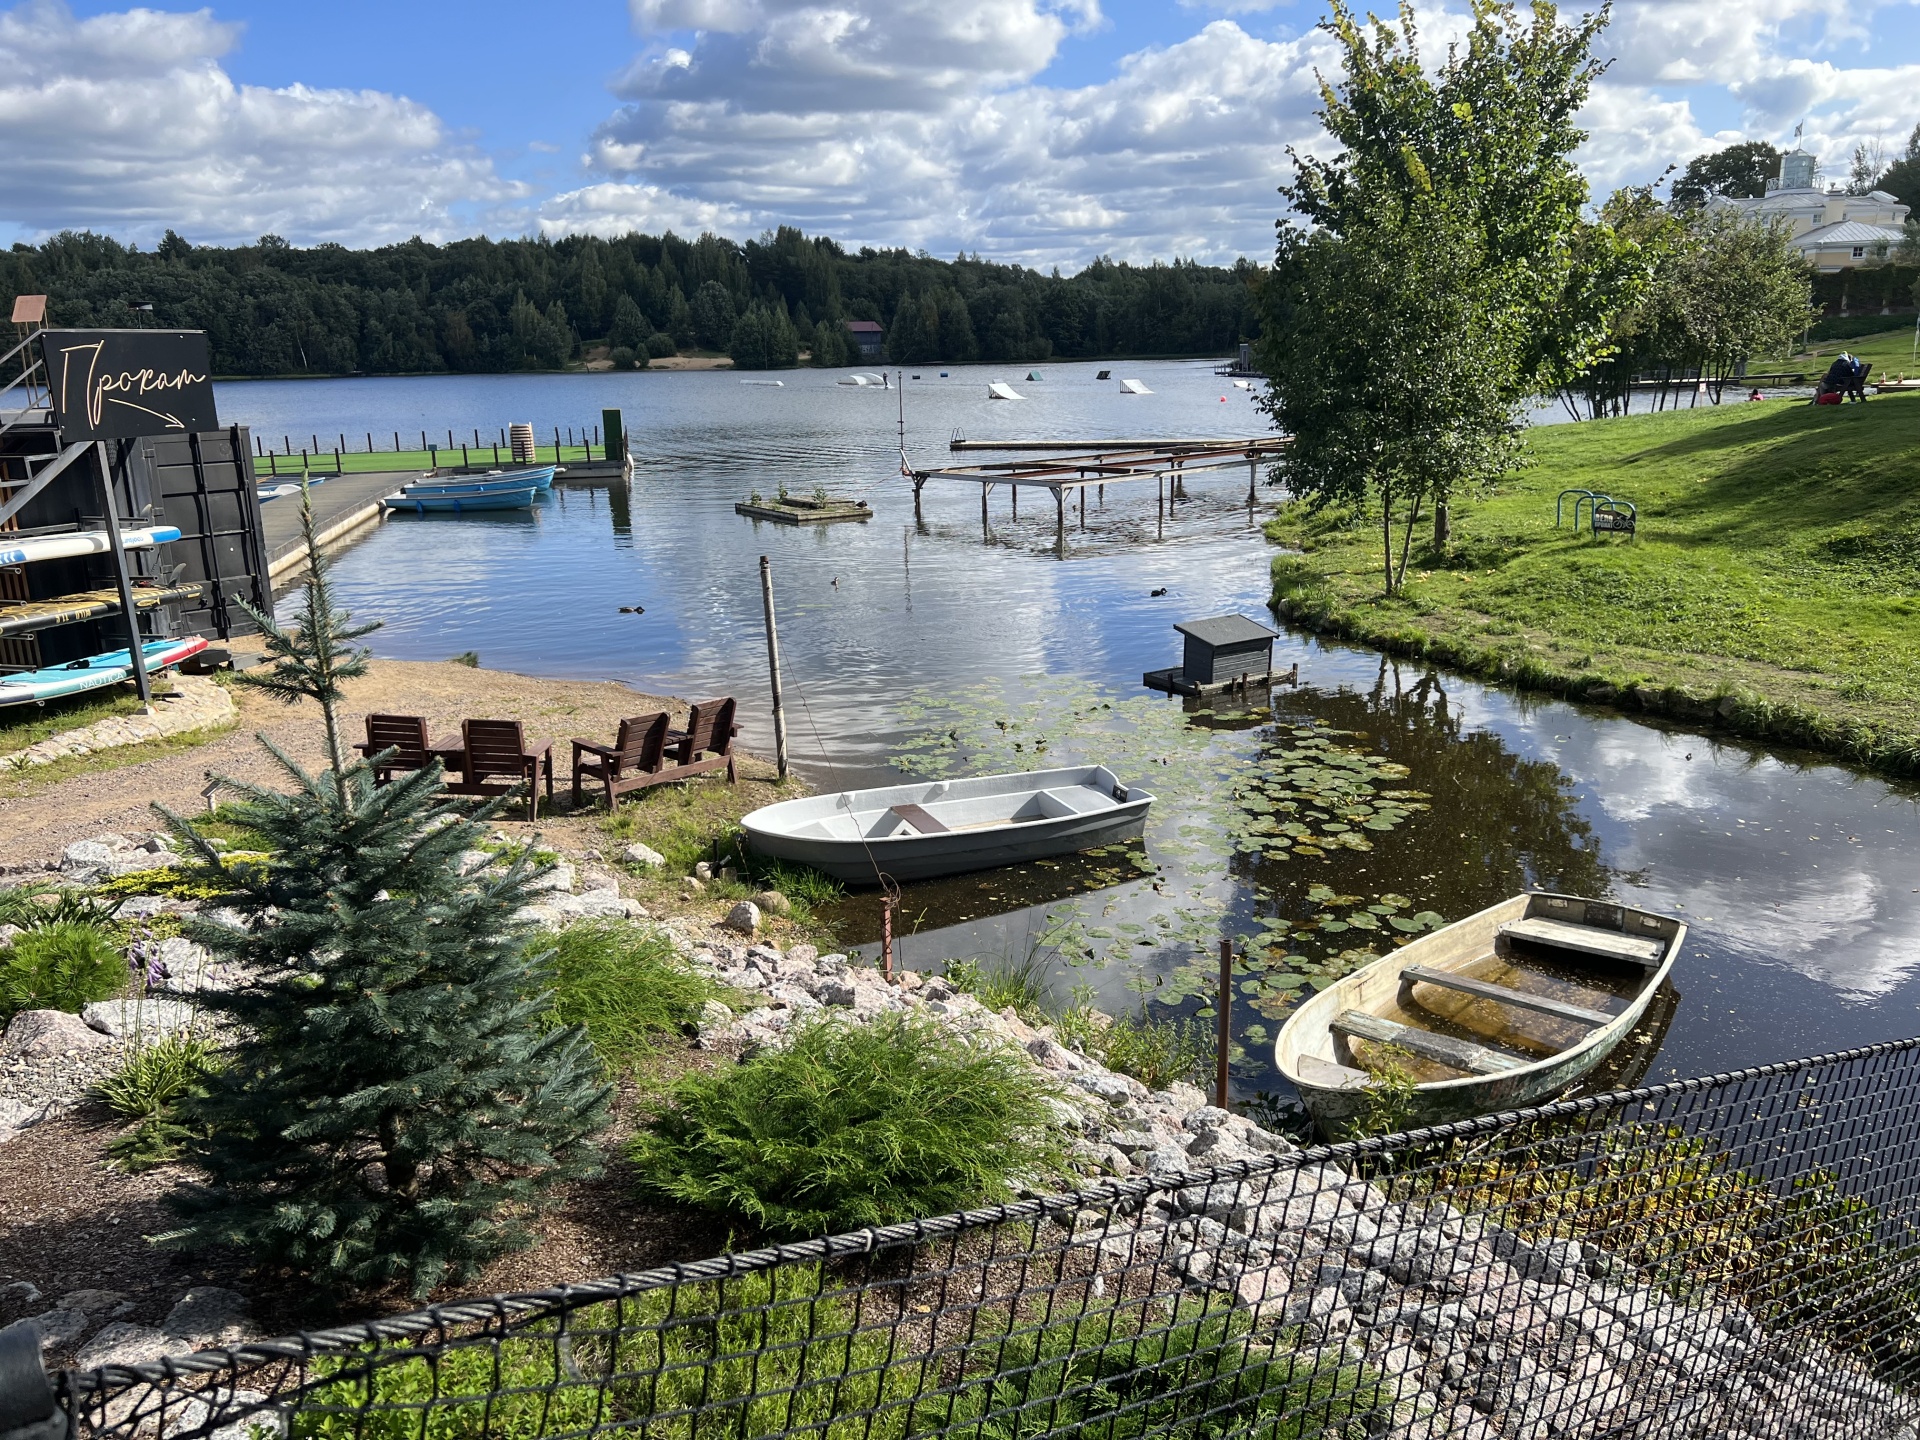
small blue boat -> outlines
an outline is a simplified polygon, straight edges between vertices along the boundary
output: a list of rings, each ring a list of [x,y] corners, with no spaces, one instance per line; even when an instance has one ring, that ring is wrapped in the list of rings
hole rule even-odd
[[[538,488],[526,483],[516,488],[439,487],[426,489],[410,487],[399,494],[387,497],[381,502],[387,509],[419,513],[460,513],[531,508]]]
[[[427,479],[404,486],[400,494],[428,496],[438,493],[459,494],[493,490],[512,491],[530,487],[537,491],[550,491],[555,476],[556,466],[549,466],[503,472],[496,471],[478,475],[452,475],[437,479]]]

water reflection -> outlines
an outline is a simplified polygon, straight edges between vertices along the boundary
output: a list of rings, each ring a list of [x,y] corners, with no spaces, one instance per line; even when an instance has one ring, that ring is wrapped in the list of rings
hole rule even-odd
[[[751,393],[722,374],[464,378],[233,386],[235,415],[268,433],[572,422],[621,404],[640,460],[631,488],[560,490],[533,516],[390,522],[342,551],[335,574],[344,604],[388,625],[372,639],[381,655],[432,660],[475,649],[485,665],[546,676],[621,680],[651,693],[739,695],[748,745],[769,746],[757,565],[764,552],[775,564],[796,764],[823,789],[882,782],[909,732],[908,698],[1038,675],[1137,697],[1140,674],[1179,658],[1175,621],[1228,612],[1263,614],[1271,549],[1244,505],[1245,476],[1194,477],[1159,534],[1152,486],[1111,486],[1070,515],[1068,558],[1056,559],[1053,505],[993,496],[984,539],[976,487],[927,488],[920,517],[896,472],[895,395],[853,390],[811,372]],[[1275,647],[1280,667],[1300,661],[1303,687],[1278,695],[1279,716],[1155,700],[1221,756],[1250,760],[1305,722],[1364,733],[1367,753],[1405,765],[1432,807],[1375,836],[1373,849],[1283,860],[1177,834],[1180,826],[1222,825],[1203,797],[1149,846],[1158,869],[1150,877],[1106,858],[916,889],[902,920],[902,963],[937,969],[944,956],[1022,956],[1065,925],[1110,931],[1123,958],[1085,977],[1111,1006],[1135,1004],[1130,978],[1166,993],[1224,926],[1251,936],[1265,919],[1296,926],[1322,912],[1313,885],[1363,899],[1391,893],[1452,919],[1531,885],[1595,894],[1689,918],[1691,939],[1674,977],[1685,999],[1637,1061],[1650,1079],[1728,1069],[1910,1034],[1920,1027],[1920,822],[1910,790],[1791,752],[1717,743],[1697,732],[1516,694],[1292,634]],[[1024,405],[985,402],[980,368],[908,389],[909,448],[918,464],[945,460],[947,435],[1197,436],[1255,432],[1258,418],[1245,405],[1222,405],[1208,366],[1139,366],[1156,396],[1124,402],[1087,367],[1056,366]],[[737,518],[733,502],[783,484],[868,498],[872,522],[796,529]],[[849,939],[875,939],[878,912],[857,896],[843,911]]]

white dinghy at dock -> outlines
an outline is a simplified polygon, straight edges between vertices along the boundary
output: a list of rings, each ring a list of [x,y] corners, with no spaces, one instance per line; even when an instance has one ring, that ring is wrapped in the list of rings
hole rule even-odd
[[[805,864],[850,884],[878,884],[882,875],[905,882],[1016,864],[1140,838],[1153,795],[1125,785],[1106,767],[1089,766],[948,780],[825,794],[783,802],[749,813],[742,822],[756,855]]]

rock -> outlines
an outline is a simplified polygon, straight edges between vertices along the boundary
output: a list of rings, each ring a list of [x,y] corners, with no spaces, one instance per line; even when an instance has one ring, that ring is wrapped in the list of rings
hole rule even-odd
[[[169,1407],[169,1419],[162,1432],[162,1440],[170,1440],[176,1436],[203,1436],[207,1440],[279,1440],[288,1433],[288,1421],[284,1407],[269,1405],[265,1394],[247,1389],[235,1389],[230,1392],[210,1390],[182,1400]]]
[[[73,1368],[83,1371],[97,1369],[109,1365],[139,1365],[167,1356],[189,1354],[195,1347],[186,1340],[153,1328],[122,1322],[112,1322],[105,1326],[76,1353]]]
[[[617,889],[596,889],[577,895],[555,895],[549,903],[564,915],[579,919],[646,919],[649,913],[640,903],[621,896]]]
[[[91,1027],[79,1016],[53,1010],[27,1010],[15,1015],[0,1040],[0,1058],[50,1058],[74,1050],[94,1049],[111,1043],[107,1036]]]
[[[1085,1069],[1087,1062],[1081,1057],[1052,1039],[1044,1037],[1036,1037],[1026,1043],[1026,1050],[1043,1068],[1058,1073],[1068,1073]]]
[[[727,1025],[734,1019],[734,1012],[725,1004],[716,1000],[709,1000],[703,1003],[698,1024],[702,1031]]]
[[[790,947],[787,952],[787,958],[789,962],[797,964],[813,965],[821,959],[816,947],[806,944],[797,944]],[[844,956],[838,957],[844,964]]]
[[[137,843],[124,835],[108,833],[85,840],[73,842],[64,848],[58,868],[62,874],[84,881],[115,877],[143,870],[167,867],[176,863],[177,857],[163,845],[152,849],[153,841]]]
[[[151,1040],[172,1032],[187,1029],[197,1016],[195,1007],[185,1002],[148,996],[89,1003],[84,1009],[81,1018],[94,1030],[104,1035],[125,1038],[139,1034]]]
[[[775,890],[765,890],[754,895],[751,899],[766,913],[778,917],[786,917],[792,913],[791,903],[785,895]]]
[[[529,881],[529,888],[535,891],[569,893],[573,892],[575,881],[574,867],[566,861],[559,861],[550,869]]]
[[[49,1107],[43,1103],[10,1099],[0,1099],[0,1145],[5,1144],[46,1117]]]
[[[191,1342],[194,1348],[237,1343],[247,1332],[246,1324],[248,1303],[238,1292],[214,1286],[197,1286],[188,1291],[169,1312],[160,1327],[164,1335]]]
[[[87,1316],[79,1311],[56,1308],[36,1316],[32,1316],[16,1323],[34,1327],[39,1332],[41,1350],[46,1351],[68,1348],[80,1339],[92,1325]]]
[[[699,861],[694,868],[692,878],[704,884],[713,878],[712,866],[706,861]]]
[[[140,895],[123,898],[116,913],[116,919],[126,920],[150,918],[169,911],[170,903],[166,897],[155,895]]]
[[[658,852],[643,844],[636,842],[626,845],[621,852],[621,858],[627,864],[641,866],[648,869],[661,869],[667,864],[665,857]]]
[[[82,1289],[63,1295],[54,1303],[57,1309],[74,1311],[88,1316],[111,1310],[126,1298],[119,1292],[97,1289]]]
[[[41,1307],[43,1299],[42,1292],[29,1281],[14,1281],[0,1287],[0,1325],[8,1324],[35,1312]]]
[[[753,901],[741,901],[732,906],[722,923],[724,927],[748,935],[752,935],[761,927],[762,917],[760,908]]]
[[[14,938],[21,934],[25,933],[22,927],[10,924],[0,924],[0,948],[10,945]]]

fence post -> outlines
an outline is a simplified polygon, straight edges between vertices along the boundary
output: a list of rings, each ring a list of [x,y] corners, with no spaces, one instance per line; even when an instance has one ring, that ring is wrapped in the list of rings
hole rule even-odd
[[[39,1329],[31,1323],[19,1322],[0,1329],[0,1440],[64,1440],[68,1433],[67,1418],[60,1410],[42,1361]]]

